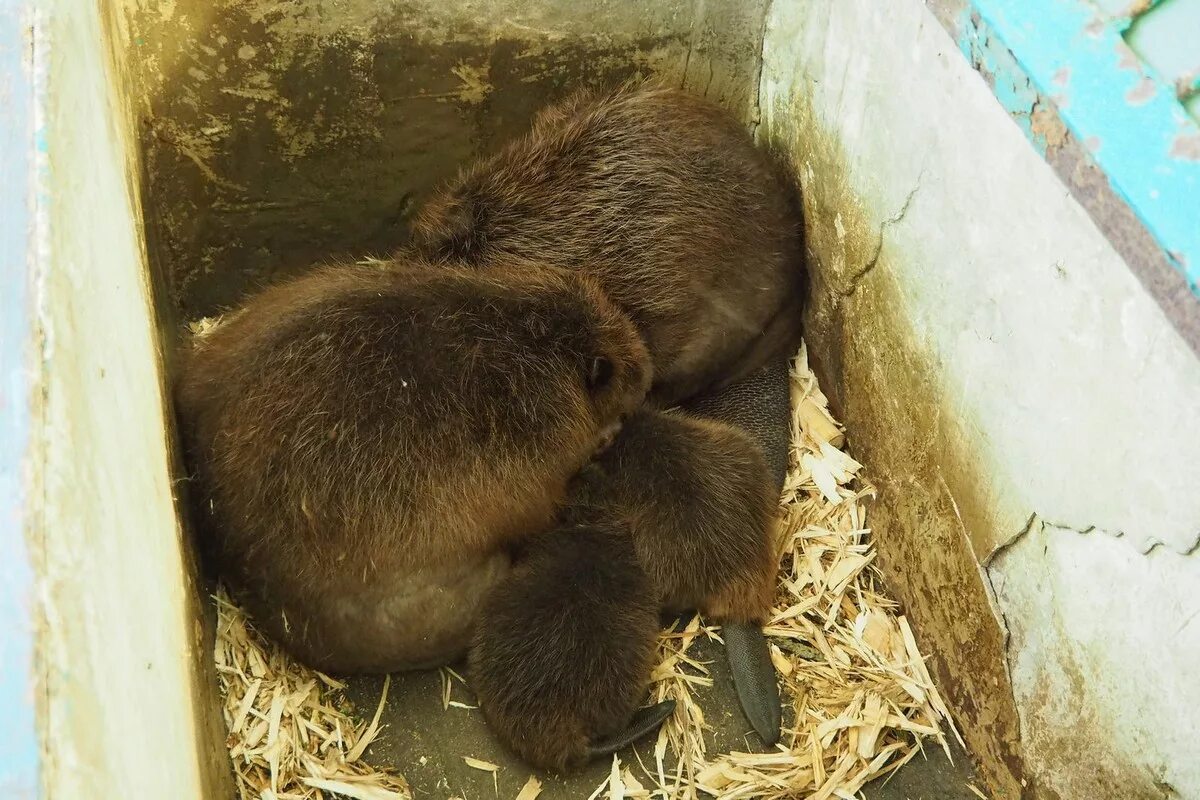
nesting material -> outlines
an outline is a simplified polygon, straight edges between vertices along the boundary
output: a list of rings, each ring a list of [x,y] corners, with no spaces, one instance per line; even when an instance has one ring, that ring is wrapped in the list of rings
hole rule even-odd
[[[695,688],[712,684],[706,667],[689,654],[698,637],[719,637],[720,631],[695,619],[682,631],[666,631],[659,641],[660,661],[653,674],[653,700],[675,699],[677,710],[658,734],[653,764],[615,765],[609,780],[598,789],[597,796],[693,798],[705,794],[723,798],[853,798],[869,780],[885,776],[918,754],[926,737],[945,747],[943,724],[955,732],[945,705],[926,668],[907,620],[881,591],[863,503],[875,490],[859,476],[861,465],[843,451],[844,433],[832,416],[802,347],[791,368],[793,418],[790,466],[780,506],[781,569],[773,618],[766,627],[774,663],[784,688],[785,728],[781,743],[770,752],[707,753],[705,713],[696,699]],[[649,785],[645,788],[633,778],[639,770]]]
[[[944,747],[943,725],[957,735],[943,701],[929,675],[908,622],[880,589],[863,503],[874,491],[860,475],[861,466],[845,453],[842,427],[833,419],[802,347],[791,368],[793,418],[790,468],[780,506],[781,569],[773,618],[767,626],[773,661],[783,683],[785,730],[780,744],[770,752],[709,753],[705,740],[708,726],[695,690],[713,684],[707,668],[689,649],[701,637],[719,638],[721,630],[694,618],[684,629],[664,631],[659,642],[659,661],[652,675],[652,700],[675,699],[676,711],[660,731],[650,762],[613,760],[609,775],[595,790],[591,798],[696,798],[705,794],[723,798],[853,798],[867,781],[887,775],[917,755],[927,738]],[[379,710],[372,720],[355,722],[345,715],[341,682],[295,663],[257,633],[223,591],[218,594],[218,637],[215,655],[225,701],[224,716],[241,800],[329,799],[396,800],[412,796],[402,776],[363,764],[362,753],[378,732]],[[517,800],[534,800],[542,790],[540,782],[530,777]],[[496,775],[496,765],[465,756],[470,767]],[[444,690],[443,709],[457,705]]]
[[[379,715],[386,701],[387,681],[372,721],[356,724],[344,713],[343,683],[300,665],[252,629],[244,614],[222,590],[217,594],[218,626],[215,660],[224,701],[224,716],[228,732],[227,740],[240,800],[330,800],[336,796],[353,800],[408,800],[412,794],[401,776],[372,768],[361,762],[362,753],[379,732]]]

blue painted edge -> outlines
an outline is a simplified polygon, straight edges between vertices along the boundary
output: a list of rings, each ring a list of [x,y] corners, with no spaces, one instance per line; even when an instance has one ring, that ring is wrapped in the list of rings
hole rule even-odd
[[[1119,23],[1102,18],[1094,7],[1078,0],[971,0],[959,29],[959,46],[969,58],[979,58],[981,35],[987,42],[987,52],[1007,51],[1027,84],[1054,103],[1061,120],[1088,150],[1117,193],[1161,246],[1172,265],[1182,273],[1194,295],[1200,297],[1200,128],[1177,99],[1175,88],[1144,66],[1123,40]],[[1011,99],[1014,113],[1026,111],[1028,97],[1018,92]],[[1032,135],[1032,126],[1021,125],[1044,154],[1045,144]]]
[[[0,796],[7,798],[36,798],[39,794],[39,744],[35,696],[34,647],[35,583],[25,528],[29,476],[26,467],[32,420],[30,403],[35,377],[32,370],[35,336],[31,277],[35,244],[33,199],[35,182],[35,97],[32,51],[32,0],[0,0],[0,712],[4,717],[0,742]]]
[[[1130,3],[1128,10],[1124,13],[1105,17],[1118,31],[1123,33],[1131,27],[1136,20],[1160,4],[1164,0],[1145,0],[1141,3]]]

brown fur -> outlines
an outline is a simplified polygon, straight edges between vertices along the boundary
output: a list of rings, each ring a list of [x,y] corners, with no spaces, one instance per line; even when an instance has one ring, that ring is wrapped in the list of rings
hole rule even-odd
[[[703,390],[728,385],[777,355],[793,352],[798,343],[804,280],[798,211],[783,183],[740,123],[715,105],[680,90],[645,88],[581,94],[541,112],[528,135],[467,169],[426,205],[413,228],[418,249],[434,258],[486,266],[513,255],[591,274],[619,307],[630,315],[646,340],[655,370],[654,399],[667,406]]]
[[[203,527],[225,576],[242,595],[261,626],[304,661],[320,669],[340,672],[387,671],[447,662],[464,652],[482,594],[508,571],[507,545],[531,532],[549,527],[570,478],[602,442],[605,429],[641,402],[650,379],[646,352],[635,330],[589,280],[571,272],[509,264],[489,273],[411,263],[325,268],[262,292],[201,341],[189,355],[176,392],[189,456],[200,491]],[[595,386],[596,358],[608,359],[612,379]]]
[[[471,654],[472,686],[493,732],[521,757],[538,766],[559,770],[578,768],[587,760],[589,747],[626,723],[646,691],[660,607],[697,608],[721,620],[761,623],[770,610],[777,563],[771,516],[777,500],[766,464],[756,444],[743,432],[722,423],[642,410],[629,419],[611,447],[575,479],[561,528],[536,538],[509,578],[499,583],[485,601]]]
[[[646,692],[659,624],[657,596],[638,564],[628,534],[618,526],[600,522],[560,528],[533,538],[515,569],[486,597],[470,656],[471,684],[493,733],[519,756],[534,766],[564,772],[584,766],[594,741],[618,732],[628,721]]]
[[[640,563],[661,595],[664,606],[673,610],[696,609],[718,620],[762,624],[770,611],[778,566],[778,549],[774,537],[774,516],[779,497],[759,446],[743,431],[725,423],[686,415],[643,410],[628,418],[614,444],[583,471],[572,490],[572,514],[598,514],[621,521],[630,529]]]

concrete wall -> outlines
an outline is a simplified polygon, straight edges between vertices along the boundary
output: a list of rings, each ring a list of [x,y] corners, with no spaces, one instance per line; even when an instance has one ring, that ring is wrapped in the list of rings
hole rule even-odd
[[[275,274],[332,254],[392,247],[404,240],[408,212],[430,184],[521,127],[538,106],[580,84],[610,83],[642,73],[704,90],[748,118],[754,116],[765,3],[663,2],[648,10],[633,2],[579,10],[561,3],[187,2],[0,2],[26,16],[28,25],[0,39],[0,96],[12,101],[0,127],[4,153],[0,239],[10,245],[0,275],[21,290],[4,294],[1,495],[5,512],[0,547],[5,584],[0,603],[4,674],[0,689],[22,749],[0,748],[0,783],[15,797],[224,798],[233,792],[213,674],[211,617],[173,492],[178,466],[164,376],[180,318],[213,311]]]
[[[37,82],[35,219],[27,265],[33,296],[31,431],[23,472],[29,481],[23,519],[37,572],[38,679],[41,798],[69,800],[92,797],[214,799],[233,796],[219,705],[212,693],[212,649],[201,616],[202,593],[195,581],[173,499],[168,429],[160,355],[151,304],[136,182],[137,160],[130,109],[123,96],[120,57],[105,50],[105,33],[114,22],[92,3],[40,3],[30,43]]]
[[[732,3],[676,0],[592,3],[414,0],[399,3],[317,0],[283,3],[260,0],[180,0],[130,7],[127,44],[139,96],[151,256],[171,306],[188,318],[210,313],[237,300],[248,288],[331,255],[389,250],[406,240],[408,219],[432,184],[453,174],[462,163],[522,130],[538,107],[580,86],[613,84],[632,76],[657,76],[709,94],[748,118],[754,116],[765,0]]]
[[[1188,712],[1200,699],[1193,669],[1200,650],[1200,559],[1194,554],[1200,530],[1200,364],[1137,279],[1034,149],[923,2],[815,1],[773,4],[764,47],[761,136],[788,154],[802,182],[816,286],[808,336],[860,454],[881,486],[873,520],[886,578],[917,622],[924,645],[998,797],[1127,798],[1200,797],[1200,769]]]
[[[873,517],[887,581],[916,621],[926,651],[997,797],[1200,797],[1200,775],[1188,712],[1200,698],[1190,672],[1200,655],[1200,569],[1195,553],[1200,524],[1200,365],[1125,263],[1058,180],[923,2],[851,0],[571,4],[548,2],[200,2],[92,4],[45,0],[33,31],[38,154],[28,314],[19,347],[3,348],[5,375],[29,363],[28,422],[4,435],[23,442],[20,469],[33,480],[17,486],[5,461],[5,498],[20,497],[24,538],[37,570],[42,783],[46,797],[87,797],[97,785],[120,797],[223,797],[229,792],[201,596],[172,499],[171,427],[162,396],[164,348],[183,318],[218,310],[255,284],[328,255],[391,247],[405,240],[408,214],[434,182],[519,129],[538,106],[574,87],[649,73],[710,93],[743,116],[790,161],[803,186],[814,279],[809,346],[882,493]]]

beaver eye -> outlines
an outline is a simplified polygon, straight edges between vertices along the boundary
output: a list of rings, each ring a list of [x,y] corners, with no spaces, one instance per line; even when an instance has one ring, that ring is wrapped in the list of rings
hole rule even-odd
[[[593,391],[598,391],[604,389],[610,384],[613,377],[614,371],[613,363],[608,358],[601,356],[597,356],[592,359],[590,364],[587,382],[588,388]]]

